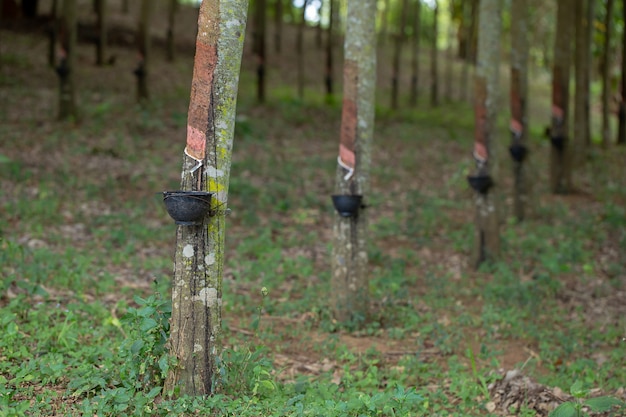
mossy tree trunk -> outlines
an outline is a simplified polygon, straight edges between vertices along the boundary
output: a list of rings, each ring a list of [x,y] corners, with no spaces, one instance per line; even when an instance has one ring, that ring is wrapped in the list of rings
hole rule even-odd
[[[371,152],[374,131],[376,68],[376,0],[348,0],[348,5],[344,54],[343,102],[340,141],[339,164],[337,169],[335,190],[337,194],[360,195],[366,197],[369,187]],[[336,216],[333,231],[333,239],[331,291],[331,308],[335,317],[339,322],[355,325],[361,324],[368,317],[369,292],[367,242],[367,210],[361,209],[356,217],[346,217]]]
[[[626,30],[623,30],[622,47],[621,78],[621,98],[619,106],[618,121],[618,132],[617,143],[621,145],[626,145]],[[623,5],[623,21],[626,22],[626,5]]]
[[[75,83],[75,69],[77,37],[77,17],[76,0],[64,0],[60,25],[60,61],[57,67],[57,72],[59,76],[60,82],[59,119],[77,118],[78,114],[76,102]]]
[[[175,25],[176,15],[179,7],[178,0],[169,0],[168,5],[168,25],[166,37],[166,56],[168,61],[173,62],[175,58]]]
[[[439,62],[437,43],[438,35],[439,5],[437,0],[434,0],[433,29],[433,34],[431,48],[431,95],[430,100],[433,107],[439,106],[439,91],[438,68],[438,60]]]
[[[522,221],[525,217],[527,211],[530,186],[528,179],[528,165],[525,157],[528,150],[527,129],[528,124],[527,117],[528,69],[529,43],[528,38],[528,7],[527,0],[513,0],[511,12],[511,78],[510,93],[511,123],[510,128],[512,136],[511,149],[522,153],[519,159],[513,159],[514,189],[513,193],[514,201],[514,213],[517,220]]]
[[[589,12],[593,10],[593,0],[576,0],[575,5],[575,78],[576,82],[575,91],[574,124],[574,132],[572,144],[572,154],[574,166],[580,166],[586,159],[587,149],[590,142],[590,87],[591,55],[591,37],[592,31],[591,27],[592,23],[589,19]]]
[[[606,5],[606,10],[604,23],[605,27],[605,32],[601,62],[602,84],[602,145],[607,148],[611,141],[610,105],[611,87],[611,66],[613,27],[613,20],[614,0],[607,0]]]
[[[175,365],[171,367],[165,383],[165,393],[169,395],[209,395],[218,391],[220,374],[222,282],[224,260],[225,216],[226,212],[238,84],[243,48],[248,0],[204,0],[200,7],[196,48],[187,127],[187,142],[182,170],[182,189],[213,192],[211,216],[206,216],[201,226],[178,226],[176,237],[175,267],[172,288],[172,313],[169,345],[170,353],[175,359]]]
[[[256,0],[255,10],[254,41],[254,55],[256,60],[257,82],[257,101],[262,104],[265,100],[265,77],[266,43],[266,8],[267,10],[266,0]]]
[[[477,175],[490,177],[495,184],[485,192],[475,191],[476,221],[473,260],[474,265],[478,267],[484,261],[497,259],[500,251],[499,216],[500,206],[499,185],[498,147],[496,137],[496,122],[499,98],[499,74],[502,21],[502,0],[481,0],[479,12],[480,25],[478,36],[477,66],[475,76],[475,136],[474,155],[477,166]]]
[[[138,25],[138,40],[139,62],[134,74],[137,76],[137,97],[138,101],[143,101],[149,99],[148,79],[151,47],[150,36],[150,22],[154,6],[154,0],[142,0],[139,20]]]
[[[413,108],[416,106],[419,92],[419,72],[420,50],[421,19],[421,0],[414,0],[413,15],[413,23],[411,63],[412,74],[411,78],[410,97],[410,104]]]
[[[552,143],[550,161],[550,187],[553,193],[567,193],[571,191],[571,145],[569,141],[569,87],[571,60],[571,48],[574,18],[574,10],[571,0],[558,0],[557,7],[557,28],[555,38],[552,86],[552,113],[550,133]]]
[[[402,8],[400,12],[398,30],[395,38],[393,62],[392,75],[391,102],[391,109],[398,109],[398,94],[400,78],[400,66],[403,46],[405,37],[406,23],[406,19],[408,8],[408,0],[402,0],[401,6]]]
[[[107,0],[96,0],[97,23],[98,35],[98,39],[96,47],[96,64],[100,66],[105,65],[106,61],[107,32]]]

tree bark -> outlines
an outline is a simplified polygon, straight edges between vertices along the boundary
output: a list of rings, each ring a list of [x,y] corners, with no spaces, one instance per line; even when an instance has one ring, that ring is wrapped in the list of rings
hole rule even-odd
[[[404,42],[406,25],[406,14],[408,10],[408,0],[402,0],[402,9],[400,13],[400,19],[398,31],[396,35],[394,53],[392,74],[391,105],[392,109],[398,109],[398,93],[400,74],[400,61],[402,53],[402,47]]]
[[[438,31],[438,12],[439,8],[438,1],[434,0],[433,35],[431,49],[431,104],[434,108],[439,105],[439,96],[438,73],[438,51],[437,47]]]
[[[267,10],[266,0],[256,0],[254,38],[254,51],[257,67],[257,101],[262,104],[265,100],[265,73],[266,68],[265,64],[266,56],[266,8]]]
[[[376,69],[376,0],[348,0],[348,9],[346,26],[343,103],[340,142],[339,165],[337,169],[335,190],[337,194],[361,195],[365,197],[369,189],[369,181],[371,158],[371,150],[374,132]],[[361,209],[356,217],[346,217],[336,216],[333,231],[333,241],[331,289],[331,308],[336,319],[340,322],[357,326],[367,319],[369,300],[368,258],[367,253],[367,211]]]
[[[602,145],[607,148],[611,141],[610,110],[611,82],[611,45],[613,33],[613,18],[614,0],[607,0],[606,7],[605,22],[605,33],[601,66],[602,76]]]
[[[298,90],[298,97],[302,100],[304,97],[304,86],[305,82],[304,65],[304,32],[306,25],[306,17],[305,19],[306,10],[309,0],[305,0],[302,6],[301,15],[301,20],[298,29],[296,42],[297,60],[298,82],[297,86]]]
[[[412,72],[411,82],[410,105],[413,107],[417,106],[417,102],[419,91],[419,72],[420,50],[421,19],[421,0],[414,0],[414,6],[413,23],[411,64]]]
[[[75,85],[75,70],[77,35],[77,17],[76,0],[63,0],[62,15],[60,25],[60,61],[57,70],[60,80],[59,120],[72,118],[76,119],[78,115],[76,103]]]
[[[513,0],[511,14],[511,84],[510,91],[511,123],[510,128],[512,136],[511,151],[512,156],[518,151],[521,155],[519,159],[513,158],[514,192],[514,213],[517,220],[521,222],[526,216],[530,191],[530,184],[528,180],[528,167],[525,156],[528,152],[527,128],[528,124],[527,115],[528,69],[529,44],[528,39],[528,5],[527,0]]]
[[[575,7],[576,21],[575,28],[575,41],[576,45],[575,50],[575,77],[576,83],[574,117],[574,132],[572,144],[572,154],[574,166],[580,166],[586,159],[588,145],[590,141],[589,83],[590,79],[589,75],[591,67],[591,26],[592,22],[589,19],[589,11],[593,9],[593,0],[576,0]]]
[[[173,62],[175,59],[175,40],[174,42],[175,22],[176,16],[178,9],[178,0],[169,0],[168,9],[168,25],[166,39],[166,57],[169,62]]]
[[[571,60],[571,44],[574,15],[571,0],[558,0],[557,7],[557,28],[555,37],[552,91],[552,115],[550,132],[552,141],[550,163],[550,187],[553,193],[561,194],[571,192],[571,145],[569,141],[569,87]]]
[[[172,294],[172,314],[169,344],[170,353],[175,359],[175,364],[170,368],[163,391],[169,396],[198,395],[211,395],[219,389],[221,366],[220,354],[222,287],[224,260],[225,219],[227,202],[236,109],[236,101],[248,6],[248,0],[208,0],[201,3],[199,15],[197,39],[187,127],[187,142],[182,170],[182,190],[201,190],[214,193],[212,200],[212,216],[206,216],[201,226],[178,226]]]
[[[154,4],[154,0],[142,0],[139,22],[138,39],[139,61],[135,73],[137,77],[137,101],[143,101],[149,99],[148,77],[149,73],[150,52],[150,22]]]
[[[480,4],[479,17],[481,23],[478,36],[478,46],[477,65],[475,77],[475,136],[474,155],[477,165],[477,176],[490,178],[495,182],[493,186],[484,192],[475,191],[476,218],[475,239],[473,258],[473,263],[477,267],[485,261],[490,261],[498,258],[500,251],[499,218],[500,205],[499,198],[499,167],[497,154],[498,148],[495,138],[496,130],[496,122],[499,97],[499,74],[502,21],[502,0],[482,0]]]
[[[96,62],[98,66],[103,66],[107,61],[106,57],[107,35],[107,0],[96,0],[97,16],[98,39],[96,51]]]
[[[618,133],[617,144],[626,145],[626,30],[623,30],[622,47],[621,78],[621,97],[618,116]],[[623,13],[623,22],[626,22],[626,4],[622,6]]]

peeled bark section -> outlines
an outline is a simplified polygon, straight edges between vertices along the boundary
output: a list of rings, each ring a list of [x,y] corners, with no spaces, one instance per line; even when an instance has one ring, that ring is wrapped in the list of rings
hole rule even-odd
[[[375,0],[349,0],[346,25],[343,106],[341,128],[341,148],[354,148],[354,171],[352,175],[343,167],[351,163],[344,152],[343,163],[337,167],[335,190],[337,194],[366,195],[369,188],[369,180],[372,142],[374,129],[374,107],[376,72],[376,39],[375,30],[376,4]],[[367,266],[368,262],[367,247],[367,209],[361,209],[356,217],[346,217],[336,216],[333,231],[333,240],[331,290],[331,307],[335,318],[342,323],[359,327],[367,318],[369,299]]]
[[[201,190],[213,193],[211,215],[205,217],[203,224],[198,226],[177,226],[175,264],[172,288],[172,313],[169,349],[174,360],[167,377],[164,392],[172,396],[193,395],[211,395],[219,389],[221,370],[220,352],[222,285],[224,257],[225,222],[238,84],[245,30],[248,0],[212,0],[201,3],[187,129],[187,144],[184,157],[181,186],[183,190]]]

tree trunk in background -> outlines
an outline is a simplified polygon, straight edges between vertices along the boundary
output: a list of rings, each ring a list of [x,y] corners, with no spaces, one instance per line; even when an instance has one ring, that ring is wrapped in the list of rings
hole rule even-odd
[[[173,62],[175,58],[175,49],[174,34],[175,20],[178,9],[178,0],[169,0],[168,9],[168,25],[166,39],[166,57],[169,62]]]
[[[576,0],[574,10],[575,8],[575,79],[576,83],[574,117],[574,132],[571,150],[572,150],[572,163],[578,168],[586,159],[590,134],[589,93],[589,74],[591,67],[591,23],[588,19],[588,10],[593,8],[592,0]]]
[[[360,195],[366,196],[369,189],[369,181],[372,145],[374,130],[376,71],[376,0],[348,0],[345,46],[344,79],[344,87],[340,145],[340,164],[337,169],[335,190],[337,194]],[[357,217],[343,217],[336,215],[333,231],[333,240],[331,290],[331,307],[335,319],[345,324],[360,325],[368,317],[369,291],[367,241],[367,215],[366,210],[361,209]]]
[[[601,64],[602,80],[602,145],[607,148],[611,141],[610,110],[611,82],[611,45],[613,33],[613,18],[614,0],[607,0],[606,7],[605,22],[605,35],[603,47],[603,51]]]
[[[530,191],[530,184],[528,180],[528,166],[525,162],[528,149],[527,130],[528,123],[527,117],[528,67],[529,46],[528,35],[528,7],[527,0],[513,0],[511,8],[511,76],[510,96],[511,118],[510,130],[512,135],[511,152],[513,159],[514,189],[514,213],[517,220],[521,222],[525,217],[527,210]],[[519,158],[514,157],[519,154]]]
[[[408,0],[402,0],[402,8],[400,14],[400,19],[398,31],[396,35],[393,61],[392,76],[391,101],[391,109],[398,109],[398,93],[400,74],[400,64],[403,42],[404,42],[406,25],[406,15],[408,11]]]
[[[454,34],[452,22],[453,22],[453,8],[454,6],[452,2],[450,2],[449,7],[449,22],[447,36],[446,64],[445,72],[444,95],[447,101],[452,101],[453,67],[453,61],[454,57],[453,48],[453,44]]]
[[[305,0],[302,6],[301,15],[301,20],[298,27],[297,37],[296,42],[297,60],[298,82],[297,86],[298,90],[298,97],[302,100],[304,97],[304,86],[305,82],[304,71],[304,32],[306,25],[306,21],[305,16],[306,10],[309,0]]]
[[[381,49],[385,44],[387,39],[388,33],[388,22],[389,18],[390,0],[384,0],[383,7],[380,15],[381,23],[381,27],[380,34],[378,42]]]
[[[469,72],[471,63],[470,54],[472,39],[472,31],[471,16],[474,16],[471,12],[471,4],[464,1],[462,6],[463,10],[463,20],[464,44],[462,56],[463,59],[462,68],[460,79],[460,99],[464,101],[468,100]]]
[[[263,103],[265,100],[265,71],[266,49],[266,8],[267,10],[266,0],[256,0],[255,14],[254,43],[254,54],[256,59],[257,69],[257,99],[259,103]]]
[[[574,10],[570,0],[558,0],[557,7],[557,27],[555,38],[553,73],[552,99],[551,140],[552,141],[550,163],[550,187],[553,193],[567,193],[571,191],[571,145],[569,141],[569,87],[571,60],[571,45],[574,17]]]
[[[64,0],[60,25],[60,34],[59,34],[61,46],[60,55],[60,62],[57,68],[60,81],[59,119],[77,118],[78,114],[76,105],[74,79],[75,70],[77,35],[77,17],[76,0]]]
[[[323,33],[322,18],[323,0],[319,0],[318,12],[319,20],[317,23],[316,28],[316,45],[318,49],[322,49],[323,43]]]
[[[421,0],[414,0],[413,28],[412,41],[412,56],[411,60],[412,74],[411,81],[410,104],[413,108],[417,105],[419,82],[419,72],[420,50],[421,19]]]
[[[175,261],[172,294],[172,312],[169,348],[177,363],[169,369],[164,388],[165,394],[171,396],[201,396],[213,394],[218,390],[223,365],[220,359],[221,349],[221,323],[222,283],[224,260],[225,221],[236,109],[236,101],[248,6],[248,0],[210,0],[202,2],[199,13],[197,39],[187,127],[187,142],[182,170],[182,189],[213,192],[212,205],[213,215],[205,217],[202,226],[177,226]]]
[[[327,32],[326,57],[325,80],[327,100],[331,100],[334,94],[333,83],[334,74],[333,65],[333,54],[335,39],[334,28],[335,14],[338,13],[337,0],[329,0],[329,22]]]
[[[279,55],[281,51],[282,35],[283,7],[283,0],[275,0],[274,31],[274,40],[275,52]]]
[[[49,41],[48,58],[48,62],[51,67],[55,67],[57,63],[57,45],[59,33],[60,27],[59,29],[60,24],[59,19],[62,3],[60,0],[53,0],[52,3],[50,12],[51,18],[51,24],[49,32]]]
[[[496,124],[499,96],[499,74],[502,21],[502,0],[481,0],[479,14],[480,24],[478,36],[478,47],[477,64],[475,78],[475,136],[474,155],[477,166],[477,177],[490,177],[496,184],[483,192],[475,191],[476,218],[475,237],[473,259],[473,264],[477,267],[484,261],[497,259],[500,252],[499,217],[500,206],[499,195],[499,177],[498,150],[496,136]]]
[[[621,145],[626,145],[626,30],[623,30],[622,47],[621,80],[621,101],[620,99],[618,118],[619,122],[617,143]],[[622,6],[623,12],[623,21],[626,22],[626,4]]]
[[[106,57],[107,35],[107,0],[96,0],[97,15],[97,19],[98,39],[96,50],[96,64],[99,66],[103,66],[107,61]]]
[[[438,52],[437,48],[438,30],[438,12],[439,8],[438,1],[436,0],[434,2],[433,36],[431,53],[431,104],[434,108],[439,105],[439,97],[438,74]]]
[[[150,53],[150,22],[154,4],[154,0],[142,0],[139,22],[138,39],[139,59],[138,66],[135,71],[135,75],[137,76],[137,97],[138,101],[143,101],[149,98],[148,82]]]
[[[479,13],[480,4],[481,0],[471,0],[471,4],[470,11],[471,15],[470,19],[469,38],[468,59],[472,64],[476,64],[477,54],[477,40],[480,20]]]

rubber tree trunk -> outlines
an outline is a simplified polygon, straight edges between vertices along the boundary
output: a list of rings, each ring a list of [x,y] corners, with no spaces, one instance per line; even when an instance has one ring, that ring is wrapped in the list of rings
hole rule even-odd
[[[431,104],[434,108],[439,105],[439,92],[438,69],[438,51],[437,47],[438,33],[438,14],[439,8],[438,1],[436,0],[434,2],[433,32],[431,50]]]
[[[149,99],[149,94],[148,81],[151,46],[150,37],[150,21],[154,6],[154,0],[142,0],[139,20],[138,41],[139,60],[137,68],[135,70],[135,74],[137,78],[137,101],[143,101]]]
[[[236,109],[236,101],[248,6],[248,0],[204,0],[200,6],[197,39],[187,127],[187,142],[182,170],[182,189],[213,192],[211,216],[206,216],[201,226],[177,226],[174,275],[172,287],[172,312],[169,349],[176,362],[170,369],[166,379],[164,392],[169,395],[211,395],[219,389],[221,370],[220,352],[222,285],[224,258],[225,221]]]
[[[479,12],[480,25],[478,36],[478,47],[477,64],[475,76],[475,135],[474,156],[476,161],[478,178],[490,178],[493,182],[493,186],[484,190],[475,192],[476,221],[473,263],[477,267],[485,261],[491,261],[498,258],[500,250],[499,217],[500,206],[499,195],[499,183],[498,148],[495,136],[499,94],[499,73],[502,20],[502,0],[481,0]]]
[[[419,72],[420,50],[421,19],[421,0],[414,0],[413,23],[411,63],[412,75],[411,77],[410,104],[413,107],[417,106],[417,102],[419,91]]]
[[[175,43],[174,39],[176,14],[178,10],[178,0],[169,0],[168,7],[168,25],[166,37],[166,57],[169,62],[173,62],[175,58]]]
[[[602,143],[604,147],[608,147],[611,141],[610,108],[611,84],[611,50],[613,31],[613,20],[614,0],[607,0],[604,26],[605,24],[605,34],[603,46],[603,51],[601,64],[602,80]]]
[[[400,20],[397,33],[395,39],[392,74],[391,103],[392,109],[398,109],[398,92],[399,86],[402,49],[404,43],[406,26],[406,17],[408,9],[408,0],[402,0],[401,6],[402,8],[400,12]]]
[[[299,24],[298,29],[296,41],[297,61],[297,66],[298,76],[297,80],[298,96],[301,100],[304,98],[304,87],[305,83],[304,64],[304,31],[306,27],[306,17],[305,19],[306,10],[309,0],[304,0],[302,7],[301,14],[301,20]]]
[[[621,78],[621,98],[619,108],[618,118],[619,122],[617,143],[621,145],[626,145],[626,30],[623,30],[622,47]],[[626,22],[626,5],[623,5],[623,21]]]
[[[64,0],[60,25],[60,61],[57,67],[57,72],[59,76],[60,82],[59,120],[74,118],[75,120],[78,116],[76,101],[75,82],[75,69],[77,37],[77,17],[76,0]]]
[[[344,53],[343,102],[340,141],[339,164],[336,174],[335,194],[360,195],[366,197],[369,187],[371,152],[374,130],[376,70],[376,33],[375,29],[376,7],[376,0],[348,0],[348,4]],[[368,317],[369,291],[367,241],[367,210],[360,209],[357,216],[349,217],[336,216],[333,231],[333,237],[331,291],[331,306],[335,319],[340,322],[358,326]]]
[[[96,0],[97,16],[98,41],[96,47],[96,63],[99,67],[105,65],[106,61],[107,31],[107,0]]]
[[[327,100],[331,101],[334,94],[334,80],[333,55],[335,40],[334,25],[335,19],[335,15],[338,11],[337,0],[328,0],[329,4],[329,19],[327,31],[326,58],[325,77],[325,81]]]
[[[266,19],[267,15],[266,10],[267,9],[266,0],[256,0],[255,14],[254,41],[254,53],[257,66],[256,70],[257,74],[257,101],[262,104],[265,100],[265,71],[266,49]]]
[[[527,126],[528,61],[529,51],[528,30],[528,7],[527,0],[513,0],[511,8],[511,74],[510,97],[511,119],[510,129],[512,137],[510,151],[513,162],[514,190],[513,194],[514,200],[514,213],[517,220],[521,222],[526,217],[530,187],[528,179],[528,168],[526,157],[528,153]]]
[[[279,55],[281,51],[282,35],[283,10],[283,0],[275,0],[274,31],[274,40],[275,52]]]
[[[592,23],[589,19],[589,11],[593,9],[593,0],[576,0],[575,5],[575,16],[576,20],[575,29],[575,78],[576,82],[575,93],[574,122],[574,132],[572,144],[572,154],[574,166],[578,167],[585,161],[590,141],[590,113],[589,109],[590,89],[591,51],[591,29]]]
[[[568,193],[571,189],[571,145],[569,141],[569,87],[571,60],[571,45],[574,17],[574,11],[571,0],[558,0],[557,7],[557,28],[555,38],[552,89],[552,115],[550,132],[551,136],[550,177],[550,187],[553,193]]]

